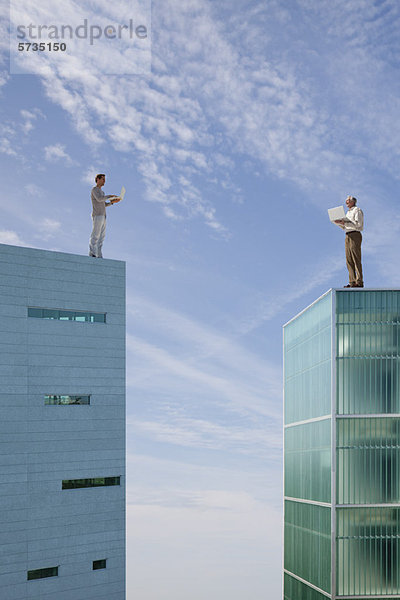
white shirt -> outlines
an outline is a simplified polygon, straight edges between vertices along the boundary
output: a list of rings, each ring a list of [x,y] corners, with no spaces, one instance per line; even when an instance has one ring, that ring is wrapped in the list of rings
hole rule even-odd
[[[354,206],[346,212],[346,217],[352,223],[345,222],[342,228],[347,232],[350,231],[357,231],[361,232],[363,229],[364,219],[362,210],[358,206]]]

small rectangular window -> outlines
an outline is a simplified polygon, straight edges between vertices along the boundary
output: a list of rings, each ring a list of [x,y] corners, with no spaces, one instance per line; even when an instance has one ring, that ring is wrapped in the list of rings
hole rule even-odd
[[[90,395],[45,395],[44,397],[45,401],[45,405],[90,405]]]
[[[92,478],[85,479],[63,480],[62,483],[62,489],[72,489],[85,488],[96,487],[111,486],[120,485],[120,476],[116,477],[112,477]]]
[[[60,310],[59,313],[59,320],[74,320],[74,313],[71,311]]]
[[[58,576],[58,566],[56,567],[45,568],[33,570],[27,572],[27,580],[32,580],[51,577]]]
[[[97,560],[93,561],[93,570],[104,569],[106,568],[106,559],[100,559],[102,560]]]
[[[106,315],[102,313],[93,313],[92,315],[93,319],[93,322],[98,322],[105,323],[105,319]]]
[[[65,310],[29,307],[28,308],[28,317],[39,318],[51,320],[72,321],[81,322],[102,323],[106,322],[106,313],[98,313],[82,311]]]

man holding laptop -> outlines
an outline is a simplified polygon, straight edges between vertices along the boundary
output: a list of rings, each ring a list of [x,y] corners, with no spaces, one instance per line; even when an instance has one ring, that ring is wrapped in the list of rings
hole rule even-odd
[[[345,248],[346,262],[349,274],[349,284],[344,287],[364,288],[361,258],[361,251],[363,223],[364,219],[362,210],[356,206],[357,200],[352,196],[348,196],[346,200],[346,204],[348,208],[345,218],[336,219],[332,221],[346,231],[345,242]],[[337,209],[329,209],[333,211]]]
[[[105,183],[105,174],[98,174],[95,178],[96,186],[93,187],[91,192],[93,228],[89,245],[89,256],[93,257],[102,258],[102,245],[105,237],[106,223],[106,207],[118,202],[122,199],[126,189],[122,187],[121,196],[111,195],[105,195],[102,189]]]

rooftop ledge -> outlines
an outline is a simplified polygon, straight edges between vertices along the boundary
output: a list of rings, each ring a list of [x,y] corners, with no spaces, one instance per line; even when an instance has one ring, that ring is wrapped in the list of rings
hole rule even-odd
[[[25,256],[30,256],[35,255],[39,258],[49,258],[51,257],[56,260],[61,260],[71,262],[87,264],[88,261],[97,265],[106,264],[110,265],[113,263],[125,264],[125,261],[107,258],[94,258],[87,255],[75,254],[52,250],[48,250],[23,246],[17,246],[0,243],[0,257],[5,255],[10,256],[14,255]]]

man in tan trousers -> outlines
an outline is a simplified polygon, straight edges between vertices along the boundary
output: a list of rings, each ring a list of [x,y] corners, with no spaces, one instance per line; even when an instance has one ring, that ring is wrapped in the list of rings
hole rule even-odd
[[[346,231],[345,242],[345,248],[346,262],[349,274],[349,284],[344,287],[355,287],[360,288],[364,287],[363,278],[361,258],[361,254],[362,234],[364,219],[362,210],[356,206],[357,200],[352,196],[348,196],[346,203],[348,210],[346,214],[346,219],[337,220],[334,222]]]

